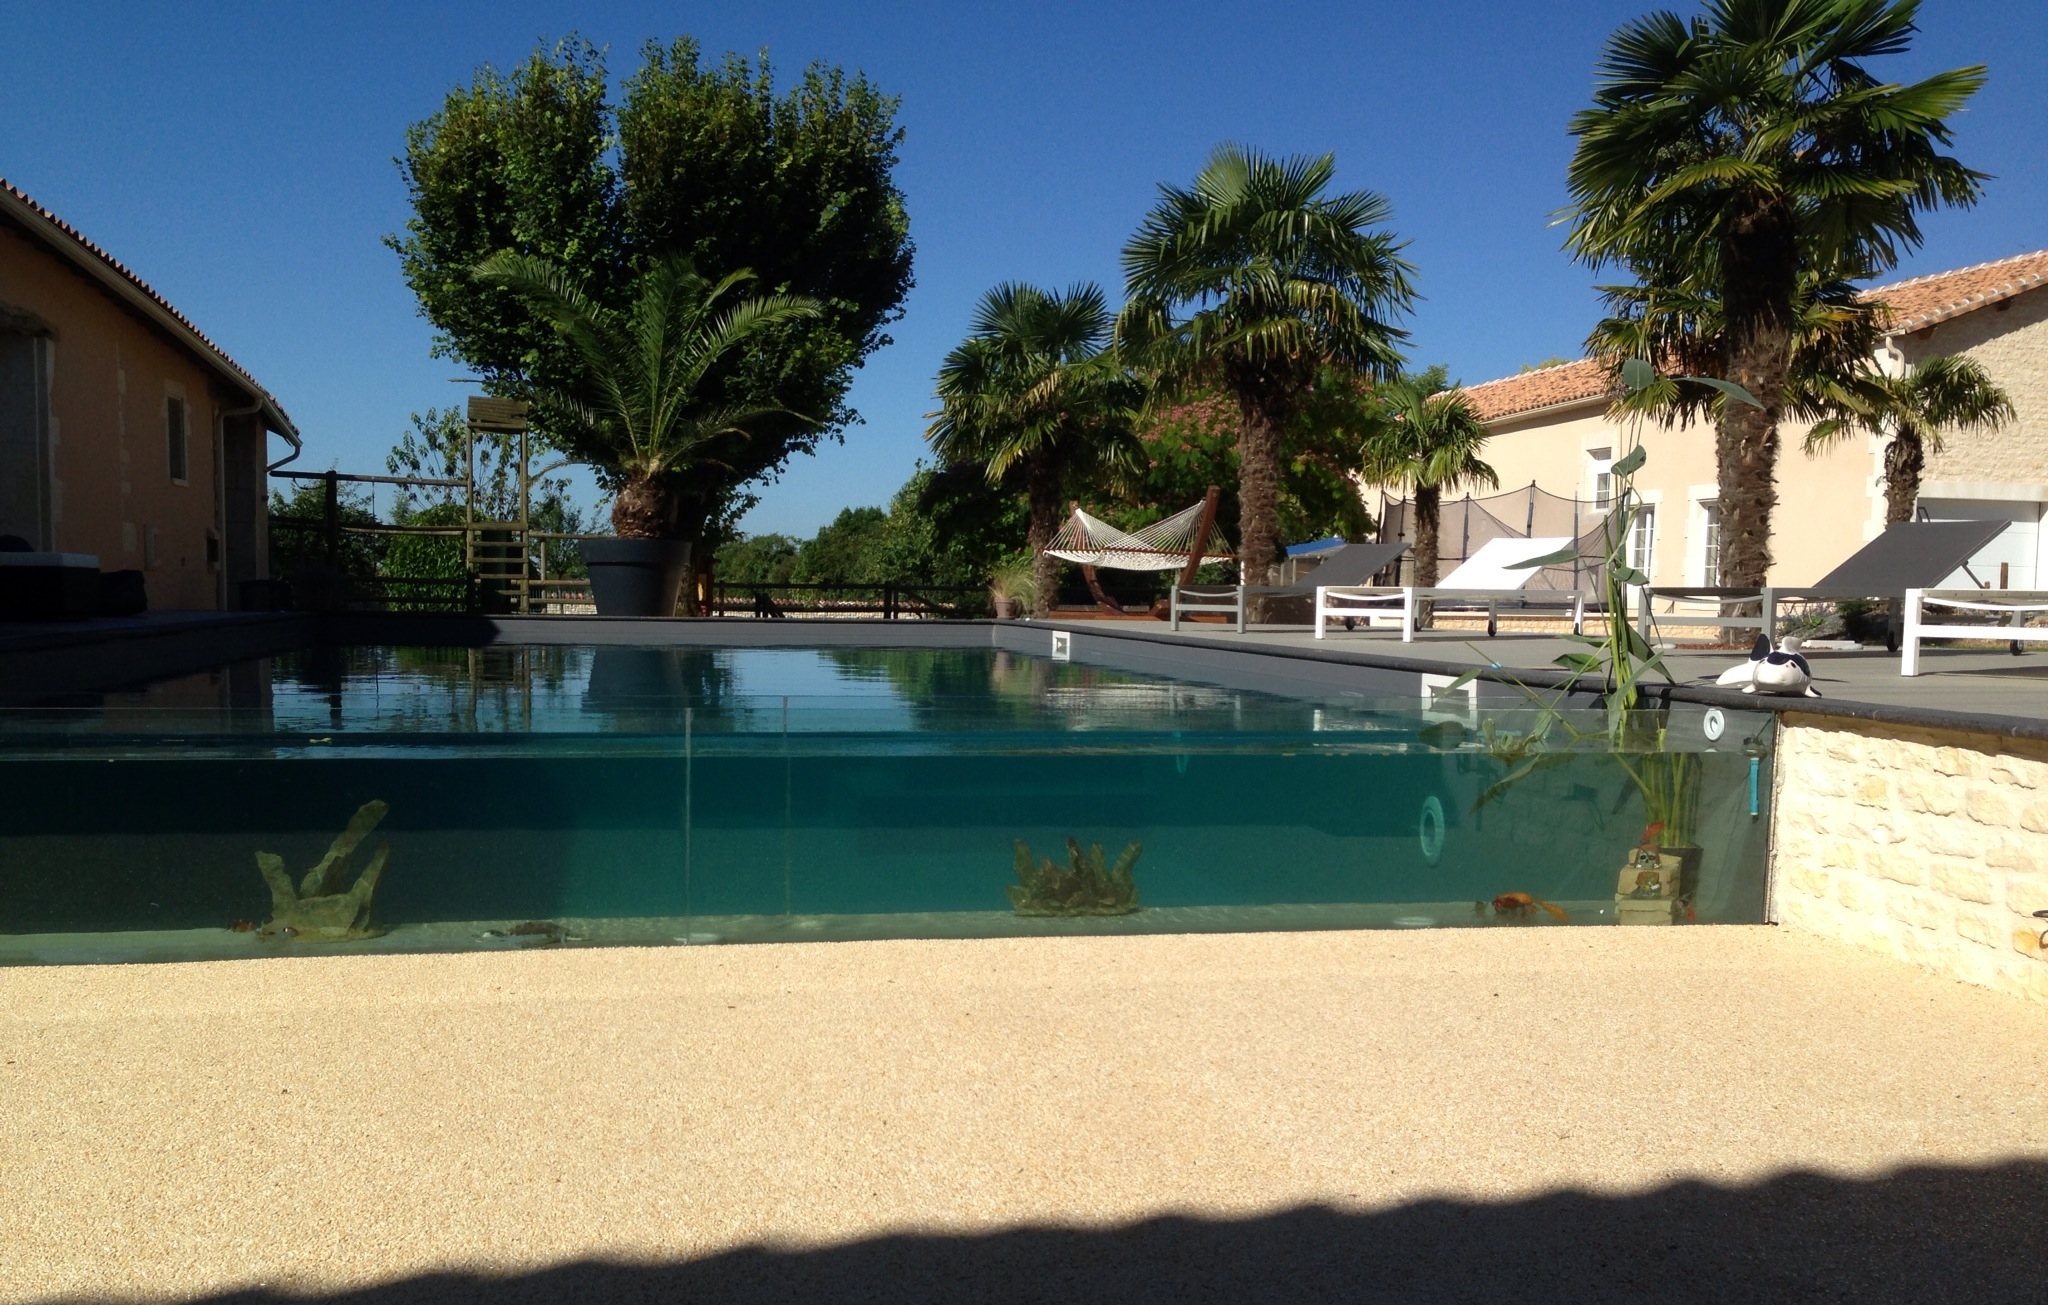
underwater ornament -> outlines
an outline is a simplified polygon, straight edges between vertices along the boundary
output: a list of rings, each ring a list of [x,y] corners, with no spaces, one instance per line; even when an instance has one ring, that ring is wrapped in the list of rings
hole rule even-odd
[[[1077,840],[1071,837],[1066,840],[1070,864],[1063,869],[1047,858],[1034,859],[1029,846],[1021,839],[1015,841],[1014,862],[1018,883],[1006,888],[1015,913],[1021,916],[1102,916],[1130,914],[1140,909],[1132,872],[1143,848],[1136,840],[1128,844],[1113,866],[1107,865],[1101,845],[1094,844],[1084,853]]]
[[[324,858],[304,876],[296,889],[280,855],[261,851],[254,853],[258,869],[270,889],[273,901],[273,919],[260,930],[263,936],[284,936],[316,941],[337,941],[370,937],[380,932],[370,924],[372,897],[390,858],[389,843],[380,844],[348,890],[339,891],[351,868],[350,863],[356,849],[388,812],[388,803],[374,799],[358,808],[343,832],[333,840]]]

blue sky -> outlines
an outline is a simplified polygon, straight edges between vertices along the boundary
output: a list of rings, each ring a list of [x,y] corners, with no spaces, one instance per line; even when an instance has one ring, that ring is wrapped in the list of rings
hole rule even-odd
[[[1117,284],[1116,252],[1165,180],[1186,181],[1226,138],[1276,152],[1335,151],[1341,185],[1385,193],[1420,274],[1411,356],[1474,383],[1577,348],[1597,311],[1591,276],[1565,259],[1549,215],[1565,201],[1566,118],[1586,101],[1599,44],[1617,24],[1652,7],[1641,2],[1136,4],[461,3],[42,5],[0,0],[7,38],[0,46],[0,173],[101,243],[178,305],[278,395],[308,438],[306,465],[375,471],[412,412],[463,398],[453,364],[429,357],[430,334],[380,237],[402,226],[408,207],[394,164],[405,131],[480,63],[515,64],[541,39],[575,31],[608,48],[615,76],[632,71],[643,40],[691,33],[710,51],[767,49],[788,72],[816,58],[859,68],[902,100],[902,170],[917,247],[916,286],[892,346],[869,359],[852,394],[867,422],[769,487],[746,527],[808,534],[846,505],[885,502],[918,458],[932,375],[984,288],[1002,279]],[[1901,273],[1929,272],[2048,246],[2048,26],[2039,0],[1927,0],[1918,47],[1888,70],[1901,79],[1972,61],[1990,64],[1992,81],[1958,125],[1960,157],[1998,177],[1978,210],[1932,217],[1926,246]]]

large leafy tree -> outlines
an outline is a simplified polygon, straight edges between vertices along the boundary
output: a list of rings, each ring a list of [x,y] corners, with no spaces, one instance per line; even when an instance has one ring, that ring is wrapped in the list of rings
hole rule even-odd
[[[1399,366],[1403,332],[1391,323],[1414,299],[1409,266],[1399,255],[1400,243],[1380,227],[1391,213],[1385,199],[1370,192],[1328,193],[1335,171],[1334,156],[1274,158],[1234,145],[1219,146],[1189,189],[1162,185],[1161,198],[1122,252],[1128,302],[1118,320],[1118,340],[1132,360],[1157,375],[1161,393],[1170,398],[1210,387],[1230,396],[1238,412],[1240,567],[1245,583],[1266,583],[1279,556],[1278,490],[1282,433],[1323,370],[1334,368],[1365,376],[1392,374]]]
[[[1445,367],[1435,366],[1422,373],[1403,375],[1379,387],[1385,417],[1365,446],[1366,476],[1375,482],[1412,489],[1415,523],[1413,548],[1416,586],[1433,587],[1438,581],[1441,494],[1467,487],[1498,488],[1498,474],[1480,456],[1490,433],[1459,387],[1449,385]]]
[[[616,482],[612,511],[614,531],[622,537],[676,538],[678,501],[665,486],[711,463],[709,448],[719,441],[750,438],[762,420],[783,415],[774,405],[726,402],[711,378],[718,366],[750,341],[779,326],[818,315],[817,302],[790,294],[737,298],[732,291],[752,278],[744,268],[713,283],[698,275],[688,254],[669,255],[636,278],[630,309],[614,311],[591,297],[571,272],[550,261],[506,251],[487,259],[477,270],[478,279],[513,293],[554,330],[569,349],[571,364],[566,382],[530,382],[526,389],[545,426],[571,456],[615,470]]]
[[[1113,321],[1102,290],[1093,284],[1079,284],[1064,293],[1008,282],[988,291],[977,306],[968,338],[945,357],[935,391],[941,404],[926,435],[944,463],[982,465],[991,484],[1014,483],[1028,499],[1027,545],[1033,554],[1036,589],[1046,602],[1057,591],[1058,561],[1046,552],[1060,524],[1068,492],[1126,474],[1138,458],[1131,426],[1144,401],[1144,388],[1108,349]]]
[[[720,405],[763,410],[747,437],[719,437],[690,474],[665,475],[651,488],[667,504],[656,513],[679,538],[713,538],[753,501],[748,488],[776,476],[787,460],[860,420],[844,401],[855,367],[884,342],[911,284],[912,249],[902,195],[892,179],[899,145],[895,101],[862,77],[816,64],[778,94],[768,61],[732,57],[707,65],[693,40],[648,45],[616,111],[607,99],[607,74],[600,52],[577,40],[542,48],[510,73],[486,66],[449,94],[439,112],[409,128],[400,166],[414,205],[404,233],[388,238],[437,336],[436,351],[474,367],[493,393],[522,394],[533,386],[572,390],[584,376],[573,349],[529,303],[476,282],[469,269],[502,251],[546,259],[569,272],[592,302],[617,312],[629,310],[639,274],[673,255],[688,255],[708,280],[751,269],[759,292],[814,298],[817,315],[778,323],[720,361],[703,379],[703,392]],[[622,471],[599,465],[600,475],[616,488]],[[543,426],[543,434],[566,442],[567,433]]]
[[[1692,20],[1663,11],[1629,23],[1609,38],[1593,103],[1571,120],[1578,144],[1570,169],[1569,248],[1590,266],[1620,265],[1635,275],[1639,307],[1659,325],[1643,356],[1737,384],[1760,401],[1756,407],[1715,397],[1724,584],[1761,585],[1768,576],[1780,420],[1795,403],[1803,286],[1810,307],[1820,286],[1890,267],[1922,240],[1917,215],[1936,206],[1974,204],[1985,178],[1943,152],[1951,139],[1947,122],[1984,81],[1982,67],[1957,68],[1908,85],[1885,84],[1866,65],[1870,60],[1906,51],[1915,32],[1916,0],[1713,0]]]
[[[1884,458],[1888,525],[1910,520],[1919,496],[1926,455],[1941,452],[1945,435],[1971,427],[1991,430],[2017,416],[2009,397],[1977,362],[1964,357],[1940,356],[1927,359],[1901,375],[1888,374],[1871,367],[1854,379],[1837,403],[1847,414],[1818,422],[1807,436],[1808,450],[1820,450],[1854,429],[1865,429],[1885,439]]]

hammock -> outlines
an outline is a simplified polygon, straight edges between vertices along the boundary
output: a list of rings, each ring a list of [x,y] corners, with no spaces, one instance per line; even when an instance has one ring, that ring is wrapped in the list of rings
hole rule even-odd
[[[1075,507],[1045,552],[1054,557],[1087,566],[1136,571],[1176,571],[1186,566],[1206,504],[1198,504],[1129,534]],[[1232,554],[1204,554],[1204,562],[1223,562],[1233,560]]]

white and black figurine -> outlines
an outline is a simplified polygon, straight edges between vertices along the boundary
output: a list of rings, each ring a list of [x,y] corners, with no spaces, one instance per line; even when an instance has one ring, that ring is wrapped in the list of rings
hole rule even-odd
[[[1723,687],[1740,687],[1744,693],[1762,693],[1787,696],[1822,696],[1813,686],[1810,666],[1799,650],[1801,642],[1797,637],[1786,636],[1774,652],[1767,634],[1759,634],[1747,661],[1725,671],[1717,678],[1716,684]]]

